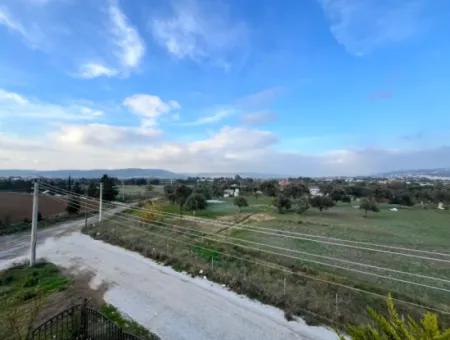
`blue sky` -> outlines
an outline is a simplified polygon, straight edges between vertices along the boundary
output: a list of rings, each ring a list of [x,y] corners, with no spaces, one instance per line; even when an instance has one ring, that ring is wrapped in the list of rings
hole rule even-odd
[[[0,4],[0,167],[46,169],[144,167],[188,172],[205,171],[251,171],[292,175],[342,175],[367,174],[394,169],[450,167],[450,43],[450,5],[449,1],[403,0],[203,1],[37,0],[2,0]]]

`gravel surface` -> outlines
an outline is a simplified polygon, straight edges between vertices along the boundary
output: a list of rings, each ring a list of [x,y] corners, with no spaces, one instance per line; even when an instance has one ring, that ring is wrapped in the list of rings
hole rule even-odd
[[[228,290],[220,285],[201,278],[194,278],[157,263],[136,253],[91,238],[78,231],[84,221],[75,221],[40,231],[37,254],[39,258],[46,259],[75,273],[91,272],[94,276],[89,284],[94,288],[102,284],[108,285],[103,299],[165,339],[259,339],[338,339],[334,332],[324,327],[308,326],[300,319],[287,322],[281,310],[244,297]],[[28,254],[29,234],[17,234],[0,237],[0,269],[8,267],[13,263],[25,259]]]

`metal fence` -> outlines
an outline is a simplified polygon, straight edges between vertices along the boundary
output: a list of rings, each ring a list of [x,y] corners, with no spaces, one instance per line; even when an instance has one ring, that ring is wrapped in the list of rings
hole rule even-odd
[[[88,306],[85,300],[83,304],[75,305],[59,313],[43,323],[32,331],[30,340],[73,340],[140,340],[135,336],[125,332],[117,325],[102,314]]]

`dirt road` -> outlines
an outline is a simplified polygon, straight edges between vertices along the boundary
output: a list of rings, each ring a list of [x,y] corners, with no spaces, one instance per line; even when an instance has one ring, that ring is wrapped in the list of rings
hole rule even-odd
[[[88,271],[95,274],[90,284],[95,287],[105,282],[108,286],[104,298],[108,302],[157,334],[163,339],[259,339],[337,339],[333,332],[323,327],[306,326],[301,320],[287,322],[281,310],[241,296],[205,279],[194,278],[161,265],[136,253],[92,239],[78,231],[84,221],[68,223],[40,232],[37,254],[60,266],[67,268],[75,273]],[[0,270],[25,258],[28,254],[29,235],[11,235],[0,238]]]

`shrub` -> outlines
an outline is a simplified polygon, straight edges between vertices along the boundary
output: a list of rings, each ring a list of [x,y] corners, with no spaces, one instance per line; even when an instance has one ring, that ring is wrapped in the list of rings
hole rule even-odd
[[[387,308],[388,314],[385,316],[371,308],[368,309],[368,314],[373,321],[373,325],[350,325],[347,331],[353,340],[367,340],[378,339],[382,340],[395,339],[424,340],[443,339],[441,340],[450,339],[450,328],[445,330],[440,327],[437,315],[427,311],[419,322],[415,320],[410,316],[404,318],[400,317],[394,305],[392,297],[389,295],[387,299]],[[343,336],[341,339],[345,339]]]
[[[327,196],[314,196],[316,197],[311,198],[310,202],[311,206],[320,209],[318,210],[322,212],[325,209],[327,209],[334,206],[335,204],[333,200]]]
[[[247,200],[243,197],[241,196],[237,196],[239,197],[235,197],[234,200],[233,204],[237,206],[239,209],[240,212],[242,207],[247,207],[248,205],[248,204]]]

